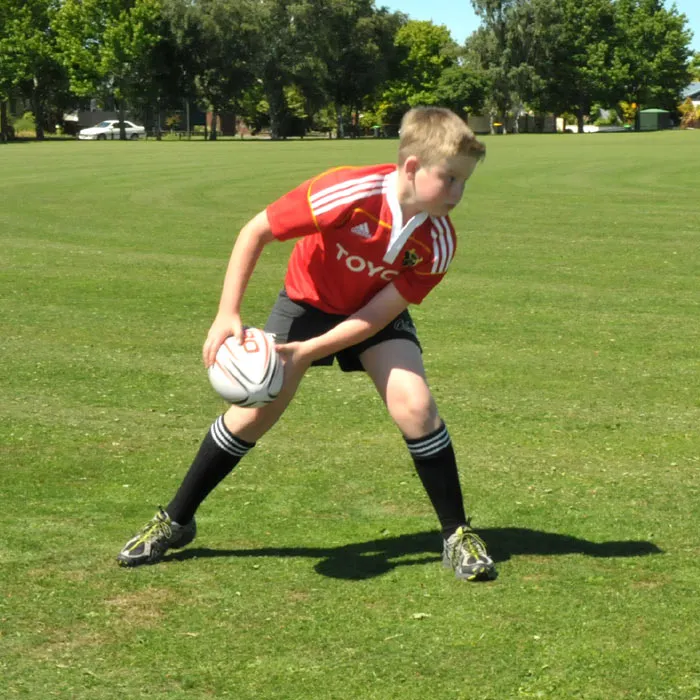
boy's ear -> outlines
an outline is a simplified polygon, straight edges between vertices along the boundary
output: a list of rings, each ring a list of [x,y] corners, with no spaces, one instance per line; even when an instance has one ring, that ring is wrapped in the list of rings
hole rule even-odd
[[[417,156],[410,156],[406,158],[403,167],[404,171],[408,180],[412,182],[415,178],[416,173],[420,167],[420,165]]]

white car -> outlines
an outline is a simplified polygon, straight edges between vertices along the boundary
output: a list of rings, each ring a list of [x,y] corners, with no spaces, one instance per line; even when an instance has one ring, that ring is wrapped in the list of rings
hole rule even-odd
[[[80,130],[78,137],[81,140],[118,140],[120,137],[120,120],[106,120],[94,126]],[[145,137],[145,127],[137,125],[129,121],[124,120],[126,138],[134,140]]]

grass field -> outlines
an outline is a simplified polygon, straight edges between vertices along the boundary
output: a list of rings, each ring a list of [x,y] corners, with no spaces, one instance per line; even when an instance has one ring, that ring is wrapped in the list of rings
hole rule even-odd
[[[688,700],[700,698],[698,599],[700,425],[700,214],[697,179],[700,133],[486,137],[489,151],[454,219],[461,237],[459,254],[443,284],[415,312],[433,388],[456,446],[468,509],[499,564],[499,580],[484,585],[460,583],[440,567],[436,523],[401,440],[364,377],[317,369],[308,376],[288,414],[198,511],[199,539],[160,565],[125,572],[113,560],[125,540],[171,497],[210,423],[224,407],[209,386],[199,360],[234,237],[245,220],[292,186],[327,166],[394,160],[395,141],[254,143],[29,143],[0,147],[0,572],[0,694],[3,698],[162,699],[508,700],[512,698]],[[289,244],[266,249],[244,308],[247,323],[261,325],[282,281]]]

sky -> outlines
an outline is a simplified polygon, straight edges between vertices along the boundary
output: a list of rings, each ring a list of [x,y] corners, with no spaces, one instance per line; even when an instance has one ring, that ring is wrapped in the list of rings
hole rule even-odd
[[[451,32],[453,39],[461,44],[479,26],[480,22],[474,12],[470,0],[375,0],[376,7],[385,6],[394,11],[402,11],[414,20],[432,20],[434,24],[441,24],[446,26]],[[693,51],[700,51],[700,2],[696,0],[675,0],[679,12],[685,14],[688,20],[688,25],[694,35],[690,45]],[[670,8],[671,2],[667,1],[666,6]]]

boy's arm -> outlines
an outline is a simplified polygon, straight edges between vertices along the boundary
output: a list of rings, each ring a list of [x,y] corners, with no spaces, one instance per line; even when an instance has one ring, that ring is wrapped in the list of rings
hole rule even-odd
[[[210,329],[203,348],[203,361],[207,368],[214,363],[217,351],[226,338],[233,335],[242,343],[243,329],[240,316],[240,306],[246,288],[264,246],[274,240],[266,212],[261,211],[243,227],[236,240],[229,262],[225,278],[217,315]]]
[[[375,334],[408,307],[409,303],[398,291],[392,282],[375,295],[365,306],[324,334],[302,342],[277,346],[280,353],[294,363],[303,367],[318,359],[361,342]]]

